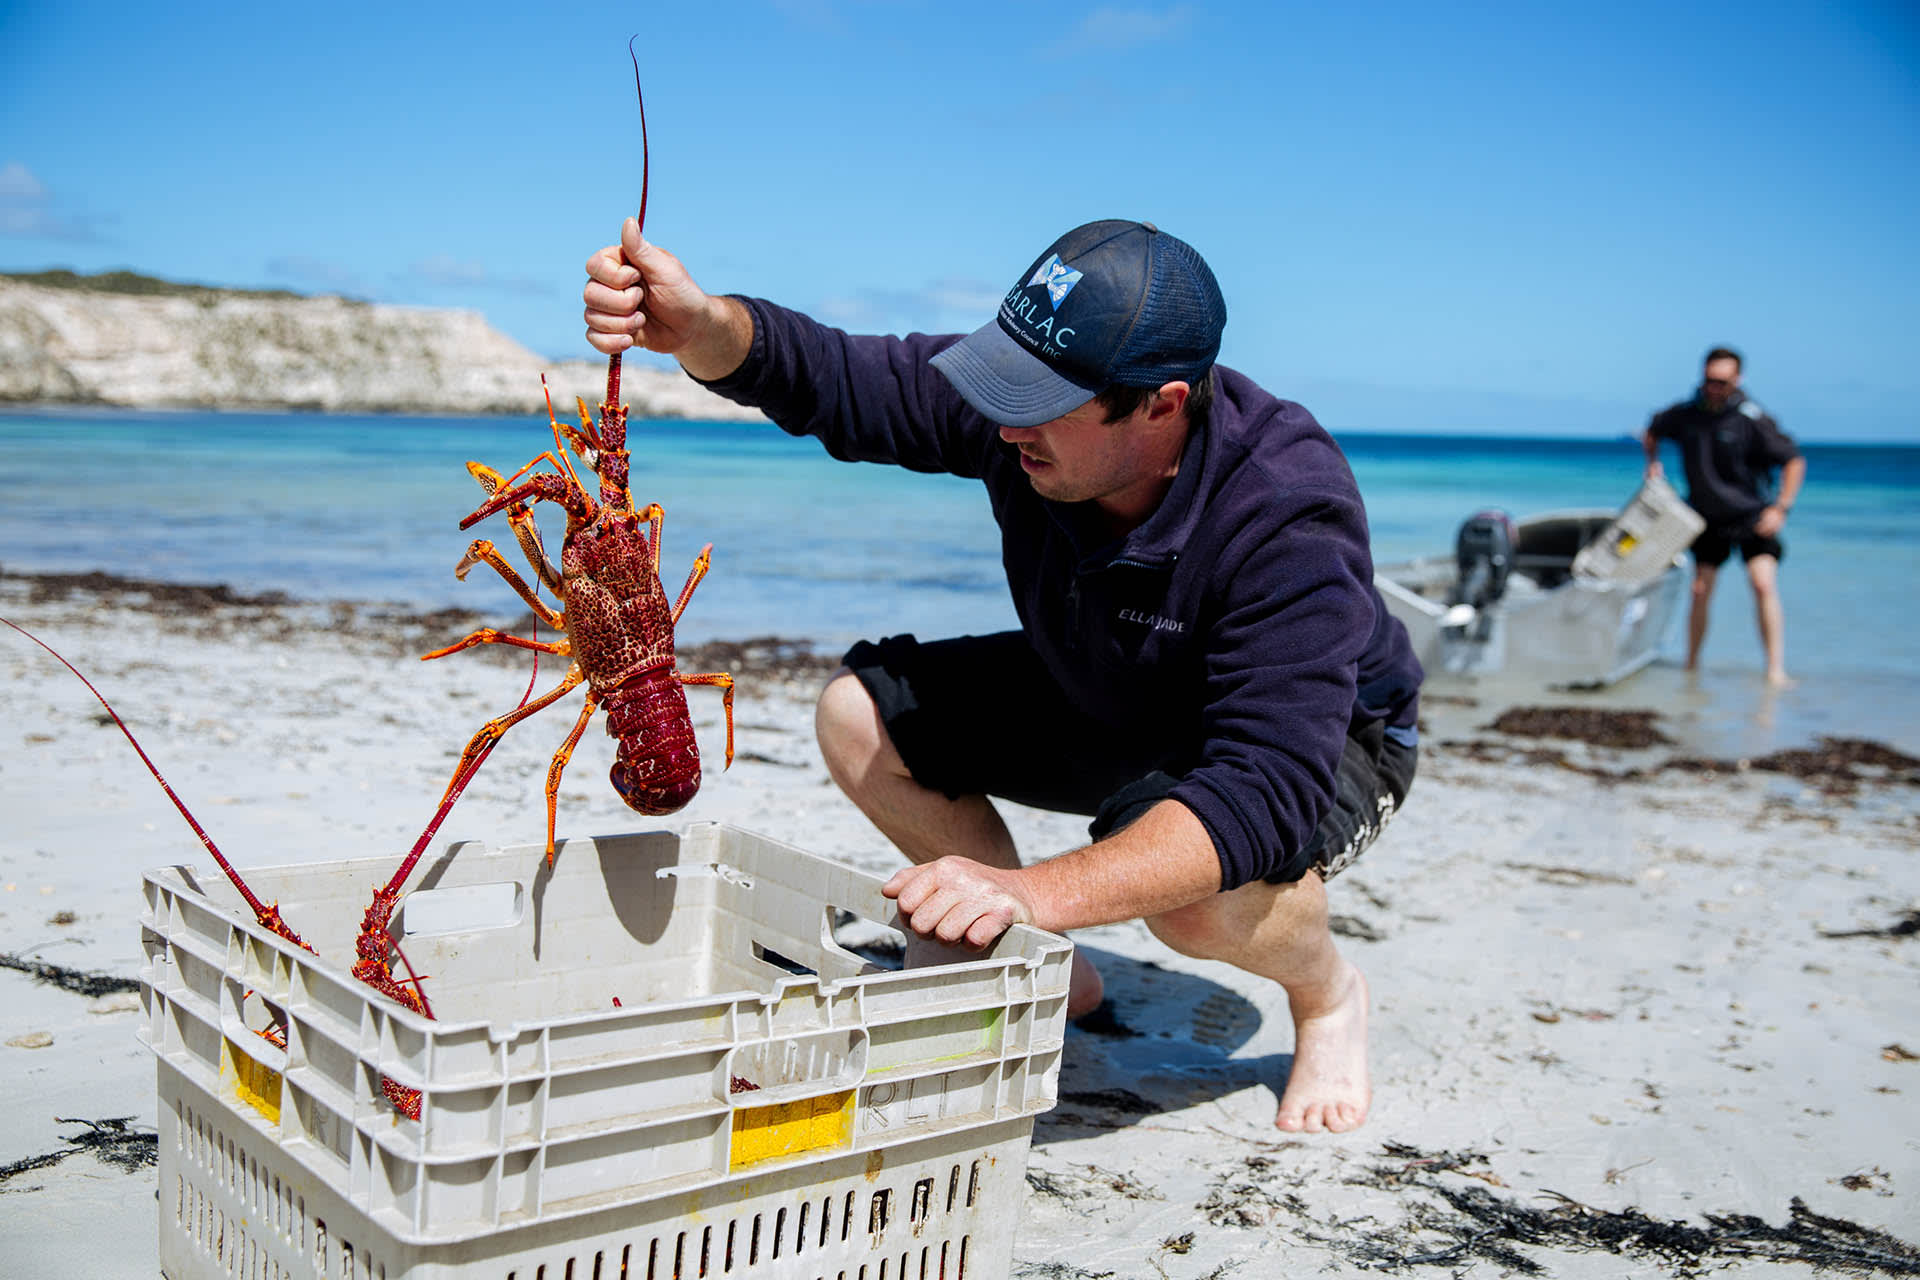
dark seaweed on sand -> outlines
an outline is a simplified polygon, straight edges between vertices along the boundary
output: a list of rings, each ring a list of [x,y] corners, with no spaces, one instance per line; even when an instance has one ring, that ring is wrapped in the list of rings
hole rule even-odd
[[[29,585],[29,602],[36,604],[68,600],[78,591],[122,603],[142,603],[157,613],[205,613],[220,608],[261,608],[287,605],[292,599],[282,591],[271,591],[254,596],[237,595],[227,584],[195,584],[136,579],[100,571],[80,573],[5,573],[0,576],[23,581]],[[139,601],[127,600],[128,596],[145,598]]]
[[[1384,941],[1388,936],[1383,930],[1359,917],[1345,914],[1332,914],[1329,919],[1330,930],[1337,936],[1358,940],[1372,942]]]
[[[68,967],[8,954],[0,954],[0,966],[29,974],[37,980],[75,994],[91,997],[139,990],[138,980],[97,973],[87,973]]]
[[[1578,741],[1601,747],[1630,750],[1670,744],[1674,741],[1654,726],[1659,717],[1656,711],[1557,706],[1510,707],[1485,728],[1492,731],[1519,737],[1548,737]]]
[[[1856,938],[1870,938],[1882,940],[1891,940],[1920,935],[1920,908],[1908,911],[1899,919],[1887,927],[1875,929],[1869,928],[1835,931],[1822,929],[1818,931],[1822,937],[1833,939]]]
[[[1873,740],[1820,736],[1812,747],[1787,749],[1748,759],[1730,760],[1678,755],[1647,766],[1611,769],[1570,759],[1563,749],[1549,746],[1523,747],[1484,739],[1446,739],[1437,745],[1474,761],[1556,767],[1610,782],[1644,781],[1665,770],[1710,776],[1752,771],[1782,774],[1802,781],[1833,797],[1850,796],[1864,783],[1920,786],[1920,759]],[[1572,741],[1610,750],[1643,750],[1674,743],[1656,725],[1660,715],[1655,711],[1562,706],[1521,706],[1504,711],[1482,729],[1514,738],[1545,738]]]
[[[1282,1212],[1295,1215],[1301,1236],[1366,1269],[1395,1272],[1421,1267],[1459,1268],[1480,1259],[1515,1274],[1544,1275],[1550,1270],[1532,1251],[1552,1249],[1608,1253],[1666,1267],[1674,1277],[1691,1277],[1748,1260],[1800,1263],[1849,1275],[1920,1276],[1920,1248],[1879,1230],[1816,1213],[1795,1196],[1786,1223],[1775,1226],[1752,1214],[1706,1214],[1704,1225],[1655,1218],[1637,1209],[1598,1210],[1548,1190],[1539,1205],[1480,1186],[1445,1181],[1437,1175],[1450,1173],[1496,1183],[1480,1153],[1469,1152],[1424,1153],[1401,1144],[1388,1144],[1381,1153],[1389,1158],[1348,1181],[1401,1195],[1428,1193],[1410,1201],[1404,1225],[1385,1229],[1368,1226],[1372,1218],[1329,1222],[1312,1217],[1275,1162],[1258,1156],[1221,1178],[1210,1198],[1198,1207],[1212,1226],[1268,1228]]]
[[[134,1117],[91,1120],[54,1117],[57,1124],[84,1124],[88,1130],[76,1136],[65,1136],[66,1148],[26,1158],[0,1167],[0,1184],[19,1174],[50,1167],[76,1154],[89,1151],[102,1161],[127,1173],[135,1173],[157,1165],[157,1136],[155,1132],[128,1129]]]
[[[32,604],[97,602],[177,619],[206,620],[218,615],[222,626],[238,626],[289,641],[305,630],[351,631],[400,653],[416,656],[420,649],[452,643],[484,621],[481,612],[454,607],[420,611],[395,602],[301,600],[275,590],[247,596],[224,584],[177,583],[128,577],[103,571],[76,573],[19,573],[0,570],[0,581],[25,583]],[[839,666],[840,652],[817,653],[809,641],[764,635],[736,641],[719,640],[680,649],[676,661],[686,671],[726,671],[748,680],[822,681]],[[549,631],[528,611],[502,629],[527,637]],[[476,656],[501,663],[523,663],[527,655],[512,650],[481,648]]]
[[[226,584],[182,583],[134,578],[101,571],[78,573],[17,573],[0,569],[0,583],[22,583],[32,604],[60,603],[84,610],[104,606],[142,612],[191,629],[241,630],[271,640],[290,642],[317,631],[351,632],[398,655],[412,655],[465,633],[482,621],[481,613],[457,608],[420,611],[395,602],[307,601],[273,590],[251,595],[239,593]]]
[[[693,671],[727,671],[739,678],[814,679],[823,680],[839,667],[841,654],[837,649],[830,654],[815,651],[810,642],[774,636],[761,636],[738,641],[712,641],[678,649],[676,661],[682,669]]]
[[[1821,736],[1811,748],[1789,749],[1742,761],[1731,761],[1681,757],[1666,762],[1666,768],[1698,773],[1735,772],[1744,769],[1783,774],[1814,785],[1828,794],[1838,796],[1852,794],[1862,782],[1873,781],[1920,786],[1920,759],[1871,740]]]
[[[1516,1245],[1607,1252],[1665,1264],[1676,1277],[1694,1276],[1709,1268],[1747,1260],[1801,1263],[1854,1275],[1920,1276],[1920,1250],[1886,1233],[1851,1222],[1814,1213],[1797,1196],[1792,1200],[1789,1221],[1777,1227],[1749,1214],[1706,1214],[1706,1226],[1656,1219],[1634,1208],[1603,1212],[1558,1195],[1550,1207],[1528,1206],[1481,1187],[1454,1187],[1425,1182],[1454,1212],[1427,1205],[1414,1213],[1416,1227],[1452,1237],[1453,1244],[1408,1254],[1393,1233],[1374,1233],[1348,1248],[1349,1257],[1385,1270],[1418,1265],[1448,1265],[1481,1256],[1526,1274],[1545,1274],[1544,1266],[1512,1248]]]

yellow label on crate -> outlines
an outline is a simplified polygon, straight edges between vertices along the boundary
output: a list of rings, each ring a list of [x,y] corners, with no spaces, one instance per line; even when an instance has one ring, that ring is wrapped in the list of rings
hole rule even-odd
[[[273,1124],[279,1124],[282,1076],[239,1051],[229,1039],[223,1043],[223,1076],[233,1079],[236,1096]]]
[[[846,1090],[788,1103],[761,1107],[740,1108],[734,1112],[730,1170],[767,1160],[849,1145],[852,1129],[854,1090]]]
[[[1628,554],[1639,541],[1634,535],[1627,533],[1621,533],[1617,545],[1617,551],[1622,555]]]

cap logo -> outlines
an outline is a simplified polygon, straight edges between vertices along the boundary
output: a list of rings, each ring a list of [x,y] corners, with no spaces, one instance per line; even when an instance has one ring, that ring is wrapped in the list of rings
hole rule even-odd
[[[1027,287],[1042,285],[1046,288],[1051,301],[1052,308],[1056,311],[1066,296],[1083,276],[1083,272],[1068,268],[1061,260],[1058,253],[1053,253],[1039,265]]]

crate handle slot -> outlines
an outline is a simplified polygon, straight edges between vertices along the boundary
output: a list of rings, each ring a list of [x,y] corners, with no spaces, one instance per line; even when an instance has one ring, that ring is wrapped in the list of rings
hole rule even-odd
[[[854,883],[833,886],[840,891],[828,896],[827,905],[847,912],[869,923],[876,923],[903,934],[908,930],[895,902],[880,892],[882,881],[877,877],[863,877]]]
[[[905,967],[907,936],[896,924],[883,924],[868,916],[837,906],[823,907],[820,946],[826,954],[856,962],[864,972],[897,971]]]
[[[749,1042],[735,1046],[724,1057],[713,1079],[716,1096],[735,1109],[768,1107],[856,1088],[865,1079],[870,1035],[863,1027]]]
[[[516,926],[524,916],[527,896],[520,883],[509,881],[417,890],[404,897],[398,916],[398,925],[402,936],[436,935],[479,932]]]
[[[655,878],[660,879],[674,878],[703,879],[710,878],[751,890],[755,883],[752,877],[739,869],[718,861],[701,863],[685,863],[661,867],[655,870]]]

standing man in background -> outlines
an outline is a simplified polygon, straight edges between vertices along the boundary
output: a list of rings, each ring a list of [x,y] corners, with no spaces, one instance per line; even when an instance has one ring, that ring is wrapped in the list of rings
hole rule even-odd
[[[1672,440],[1679,444],[1688,485],[1687,501],[1707,522],[1692,548],[1697,567],[1692,594],[1686,670],[1695,672],[1708,625],[1710,602],[1720,567],[1738,546],[1752,586],[1769,683],[1778,687],[1791,683],[1785,670],[1783,611],[1776,578],[1784,549],[1780,535],[1803,484],[1806,464],[1796,444],[1761,407],[1740,389],[1743,363],[1738,351],[1718,346],[1706,354],[1701,385],[1694,397],[1655,414],[1642,438],[1649,476],[1660,476],[1659,441]],[[1774,471],[1780,472],[1777,492],[1774,487]]]

